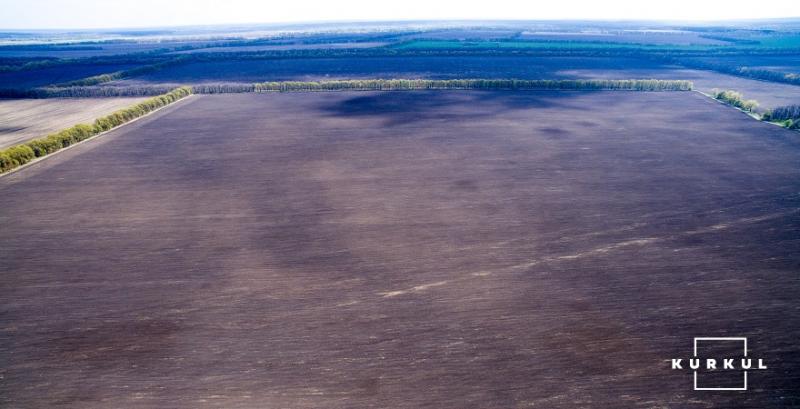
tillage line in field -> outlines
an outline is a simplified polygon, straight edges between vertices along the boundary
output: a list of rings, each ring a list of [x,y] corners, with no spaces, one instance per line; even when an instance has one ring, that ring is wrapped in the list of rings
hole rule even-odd
[[[588,257],[597,256],[631,247],[637,247],[649,245],[655,243],[673,241],[683,238],[725,230],[740,225],[757,223],[790,215],[800,212],[800,208],[788,211],[766,214],[758,216],[742,218],[682,232],[677,234],[660,237],[649,237],[627,240],[593,248],[580,252],[531,260],[527,262],[510,265],[490,270],[477,271],[462,275],[454,279],[422,284],[408,288],[383,292],[376,294],[384,298],[389,298],[423,292],[430,289],[462,281],[502,274],[521,272],[542,264],[574,260]]]

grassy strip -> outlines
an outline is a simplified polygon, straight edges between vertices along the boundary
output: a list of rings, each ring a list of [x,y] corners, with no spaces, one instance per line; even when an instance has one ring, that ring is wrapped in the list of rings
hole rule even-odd
[[[80,124],[51,135],[8,148],[0,151],[0,174],[23,165],[37,158],[47,155],[123,124],[190,95],[193,91],[188,87],[182,87],[173,90],[168,93],[147,100],[128,108],[117,111],[107,116],[97,119],[92,125]]]
[[[195,93],[201,93],[270,92],[321,91],[354,90],[367,90],[390,91],[394,90],[489,89],[512,90],[619,90],[642,91],[690,91],[694,87],[690,81],[676,80],[635,79],[631,80],[606,80],[600,79],[578,80],[526,80],[504,79],[459,79],[449,80],[401,79],[376,79],[372,80],[346,80],[311,82],[286,81],[282,82],[268,82],[253,84],[240,84],[202,85],[194,86]]]

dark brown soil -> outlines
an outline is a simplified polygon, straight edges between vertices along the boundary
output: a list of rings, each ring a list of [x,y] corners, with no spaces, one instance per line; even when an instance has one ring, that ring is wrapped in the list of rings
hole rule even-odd
[[[800,140],[796,133],[761,123],[694,93],[545,93],[467,92],[344,93],[197,96],[0,180],[0,405],[17,408],[65,407],[308,408],[359,408],[788,407],[800,405],[800,310]],[[751,371],[748,392],[694,392],[691,373],[669,370],[669,358],[688,357],[697,336],[748,336],[751,356],[765,358],[769,370]]]

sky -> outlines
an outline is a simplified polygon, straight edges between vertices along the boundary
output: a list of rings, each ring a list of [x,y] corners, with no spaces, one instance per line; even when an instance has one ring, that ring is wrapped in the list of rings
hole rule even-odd
[[[389,0],[281,0],[277,1],[239,0],[0,0],[0,29],[80,29],[232,24],[338,21],[456,20],[491,20],[498,19],[527,20],[573,19],[624,20],[683,20],[702,21],[788,17],[800,17],[800,0],[770,0],[761,4],[750,0],[495,0],[474,1],[468,0]]]

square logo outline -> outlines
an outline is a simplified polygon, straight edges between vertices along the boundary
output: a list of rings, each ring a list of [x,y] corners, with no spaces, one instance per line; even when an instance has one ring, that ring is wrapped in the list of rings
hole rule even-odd
[[[743,356],[747,357],[747,337],[694,337],[693,346],[693,356],[697,358],[698,341],[739,341],[743,342]],[[748,389],[747,378],[747,370],[743,371],[743,387],[725,387],[721,388],[717,387],[698,387],[698,377],[697,370],[693,370],[694,390],[713,391],[745,391]]]

